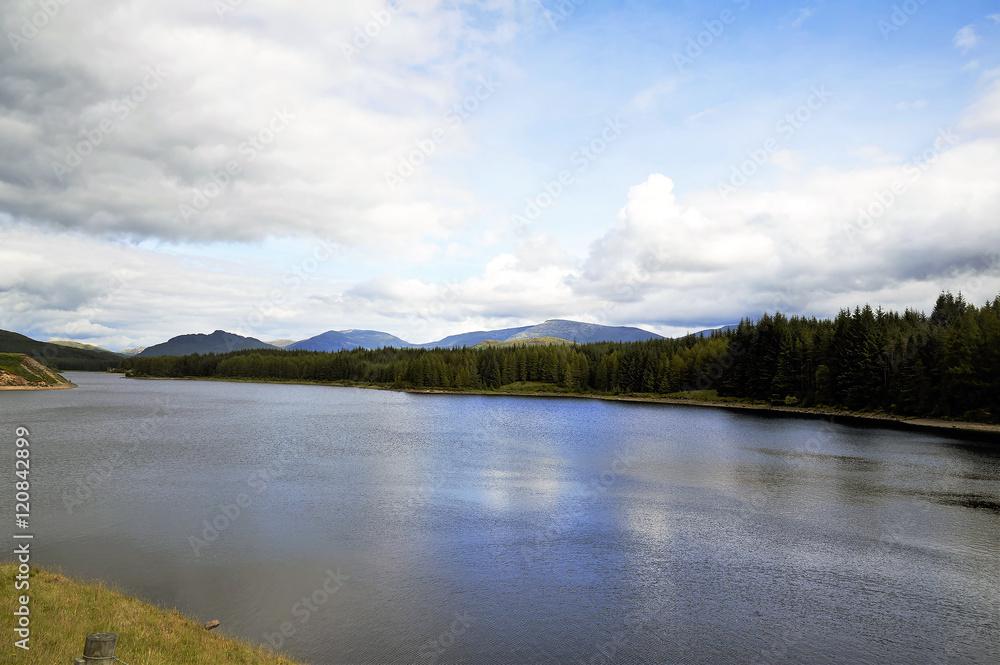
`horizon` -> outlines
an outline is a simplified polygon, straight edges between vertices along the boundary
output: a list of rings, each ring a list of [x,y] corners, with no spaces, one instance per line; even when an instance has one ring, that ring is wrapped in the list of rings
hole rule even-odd
[[[634,327],[672,338],[773,312],[826,319],[857,305],[929,312],[940,292],[962,293],[977,306],[1000,293],[1000,19],[1000,3],[897,4],[723,1],[714,7],[502,0],[484,8],[468,3],[374,1],[309,9],[266,2],[134,4],[134,12],[61,4],[38,26],[36,2],[17,0],[3,18],[4,107],[0,112],[0,327],[42,340],[63,339],[114,349],[153,345],[192,331],[221,329],[260,339],[307,339],[320,330],[380,330],[409,341],[563,320]]]

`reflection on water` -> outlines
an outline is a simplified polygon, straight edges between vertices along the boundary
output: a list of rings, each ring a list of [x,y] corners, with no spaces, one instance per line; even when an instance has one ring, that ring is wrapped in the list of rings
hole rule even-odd
[[[31,427],[37,561],[80,575],[109,579],[144,597],[204,619],[220,619],[225,632],[272,644],[308,663],[779,663],[1000,663],[1000,458],[988,449],[926,435],[694,408],[578,400],[426,395],[306,386],[127,380],[104,375],[73,374],[77,390],[0,394],[6,423]]]

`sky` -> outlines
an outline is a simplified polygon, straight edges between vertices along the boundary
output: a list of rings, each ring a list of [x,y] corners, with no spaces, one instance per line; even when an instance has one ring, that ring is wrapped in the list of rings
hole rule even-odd
[[[929,311],[941,290],[960,291],[977,304],[1000,294],[1000,2],[953,0],[602,2],[595,0],[360,0],[349,3],[264,0],[3,1],[0,53],[0,327],[41,339],[70,339],[114,349],[155,344],[176,335],[221,329],[262,339],[303,339],[330,330],[374,328],[419,344],[466,331],[534,324],[552,318],[641,327],[671,337],[768,312],[827,317],[858,305]]]

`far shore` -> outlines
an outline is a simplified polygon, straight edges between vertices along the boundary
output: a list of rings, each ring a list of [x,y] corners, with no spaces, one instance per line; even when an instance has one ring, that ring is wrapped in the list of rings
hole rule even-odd
[[[863,413],[829,408],[784,406],[738,401],[717,401],[643,395],[619,395],[546,391],[514,391],[458,390],[425,388],[398,388],[378,385],[343,382],[232,379],[213,377],[124,377],[142,380],[184,380],[302,385],[361,388],[418,394],[433,394],[594,399],[609,401],[675,405],[746,411],[761,415],[829,420],[845,424],[876,426],[938,434],[945,436],[996,443],[1000,443],[1000,424],[958,421],[880,413]]]

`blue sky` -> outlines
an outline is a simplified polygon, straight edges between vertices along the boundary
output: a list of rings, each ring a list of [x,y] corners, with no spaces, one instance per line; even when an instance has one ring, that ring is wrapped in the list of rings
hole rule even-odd
[[[265,339],[309,337],[329,329],[373,328],[420,343],[465,330],[523,325],[554,317],[645,327],[671,336],[774,310],[821,316],[864,302],[895,308],[927,308],[942,289],[965,292],[977,302],[997,295],[1000,197],[1000,2],[733,2],[697,3],[581,2],[563,17],[558,3],[532,0],[372,2],[318,8],[288,7],[277,1],[155,2],[68,4],[42,22],[35,2],[5,2],[0,98],[0,327],[46,339],[71,338],[117,349],[220,328]],[[386,177],[407,160],[420,163],[390,187]],[[83,142],[86,154],[73,166],[67,155]],[[213,173],[226,182],[214,193]]]

